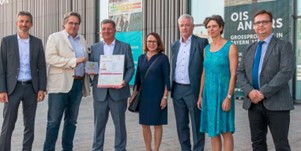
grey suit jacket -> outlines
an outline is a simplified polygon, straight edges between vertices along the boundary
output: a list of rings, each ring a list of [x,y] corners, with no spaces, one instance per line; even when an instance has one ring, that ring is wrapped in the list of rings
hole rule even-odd
[[[263,101],[264,106],[269,110],[279,111],[280,110],[290,110],[294,109],[293,100],[289,88],[288,82],[293,77],[295,66],[295,56],[293,51],[292,46],[289,42],[282,40],[273,36],[268,46],[267,51],[265,55],[260,76],[260,90],[266,98]],[[251,101],[248,97],[249,92],[254,89],[252,85],[252,74],[253,62],[255,53],[257,46],[257,42],[255,42],[250,45],[244,50],[241,62],[237,72],[238,83],[243,90],[245,95],[243,105],[243,109],[249,109],[251,105]]]
[[[2,39],[0,57],[0,92],[6,92],[9,96],[14,90],[16,85],[20,67],[20,63],[18,43],[17,34],[5,37]],[[44,51],[42,41],[34,36],[30,35],[30,63],[32,82],[33,87],[35,92],[39,90],[46,91],[46,67]]]
[[[113,55],[124,54],[125,56],[124,70],[124,74],[123,77],[127,84],[126,86],[120,89],[114,89],[108,88],[110,89],[104,88],[97,88],[98,76],[98,75],[94,76],[93,83],[93,97],[95,101],[104,101],[107,95],[109,94],[112,98],[114,100],[122,100],[127,99],[130,95],[130,91],[129,86],[128,84],[132,77],[134,73],[134,65],[131,48],[129,44],[120,41],[116,39],[115,46],[113,51]],[[99,63],[100,59],[100,55],[104,55],[104,42],[102,41],[91,46],[91,50],[90,61],[97,62]]]
[[[191,40],[191,45],[189,63],[189,67],[188,72],[189,70],[189,75],[191,86],[191,87],[196,98],[198,98],[200,87],[200,82],[201,76],[203,69],[203,51],[205,47],[208,43],[208,40],[203,38],[200,38],[194,35],[192,35]],[[175,77],[175,71],[177,58],[180,46],[180,42],[179,40],[174,43],[173,43],[171,47],[172,59],[172,84],[174,85]],[[171,97],[173,97],[173,90],[174,86],[173,87],[172,85]]]

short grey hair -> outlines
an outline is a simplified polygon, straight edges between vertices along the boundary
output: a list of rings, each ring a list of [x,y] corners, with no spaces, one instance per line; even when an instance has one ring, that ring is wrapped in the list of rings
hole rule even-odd
[[[181,15],[178,19],[178,24],[180,24],[180,21],[183,19],[189,19],[192,24],[194,24],[194,20],[192,16],[188,14],[185,14]]]
[[[191,15],[187,14],[184,14],[180,16],[178,20],[178,24],[180,24],[180,21],[183,19],[189,19],[192,24],[194,24],[193,21],[194,23],[193,18]]]
[[[105,19],[101,21],[101,25],[109,23],[112,24],[114,29],[116,29],[116,24],[113,20],[109,19]]]

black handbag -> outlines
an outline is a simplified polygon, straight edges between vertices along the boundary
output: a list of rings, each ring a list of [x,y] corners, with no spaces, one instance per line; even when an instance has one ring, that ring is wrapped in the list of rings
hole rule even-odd
[[[135,88],[130,98],[131,102],[130,100],[131,103],[129,105],[128,110],[132,112],[138,112],[139,110],[140,95],[143,83],[146,78],[148,74],[150,69],[153,65],[157,61],[159,57],[157,57],[149,67],[147,70],[143,80],[141,83],[139,90],[136,91]],[[135,87],[136,89],[136,86]]]

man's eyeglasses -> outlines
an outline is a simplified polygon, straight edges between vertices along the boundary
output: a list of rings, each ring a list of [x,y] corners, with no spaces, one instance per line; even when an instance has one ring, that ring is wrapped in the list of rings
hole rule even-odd
[[[252,23],[257,26],[260,25],[266,25],[270,22],[273,22],[269,20],[262,20],[264,21],[259,21]]]
[[[69,25],[74,26],[72,25],[76,26],[79,26],[79,23],[75,22],[68,22]]]

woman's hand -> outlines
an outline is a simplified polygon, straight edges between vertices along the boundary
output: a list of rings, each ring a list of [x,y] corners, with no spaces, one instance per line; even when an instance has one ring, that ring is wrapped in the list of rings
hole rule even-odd
[[[201,111],[202,107],[202,97],[199,97],[197,102],[197,106]]]
[[[161,100],[161,104],[160,105],[162,111],[165,107],[166,109],[167,103],[167,99],[163,97]]]
[[[227,98],[225,98],[222,104],[222,110],[226,112],[230,110],[231,108],[231,98],[230,100],[227,96]]]

